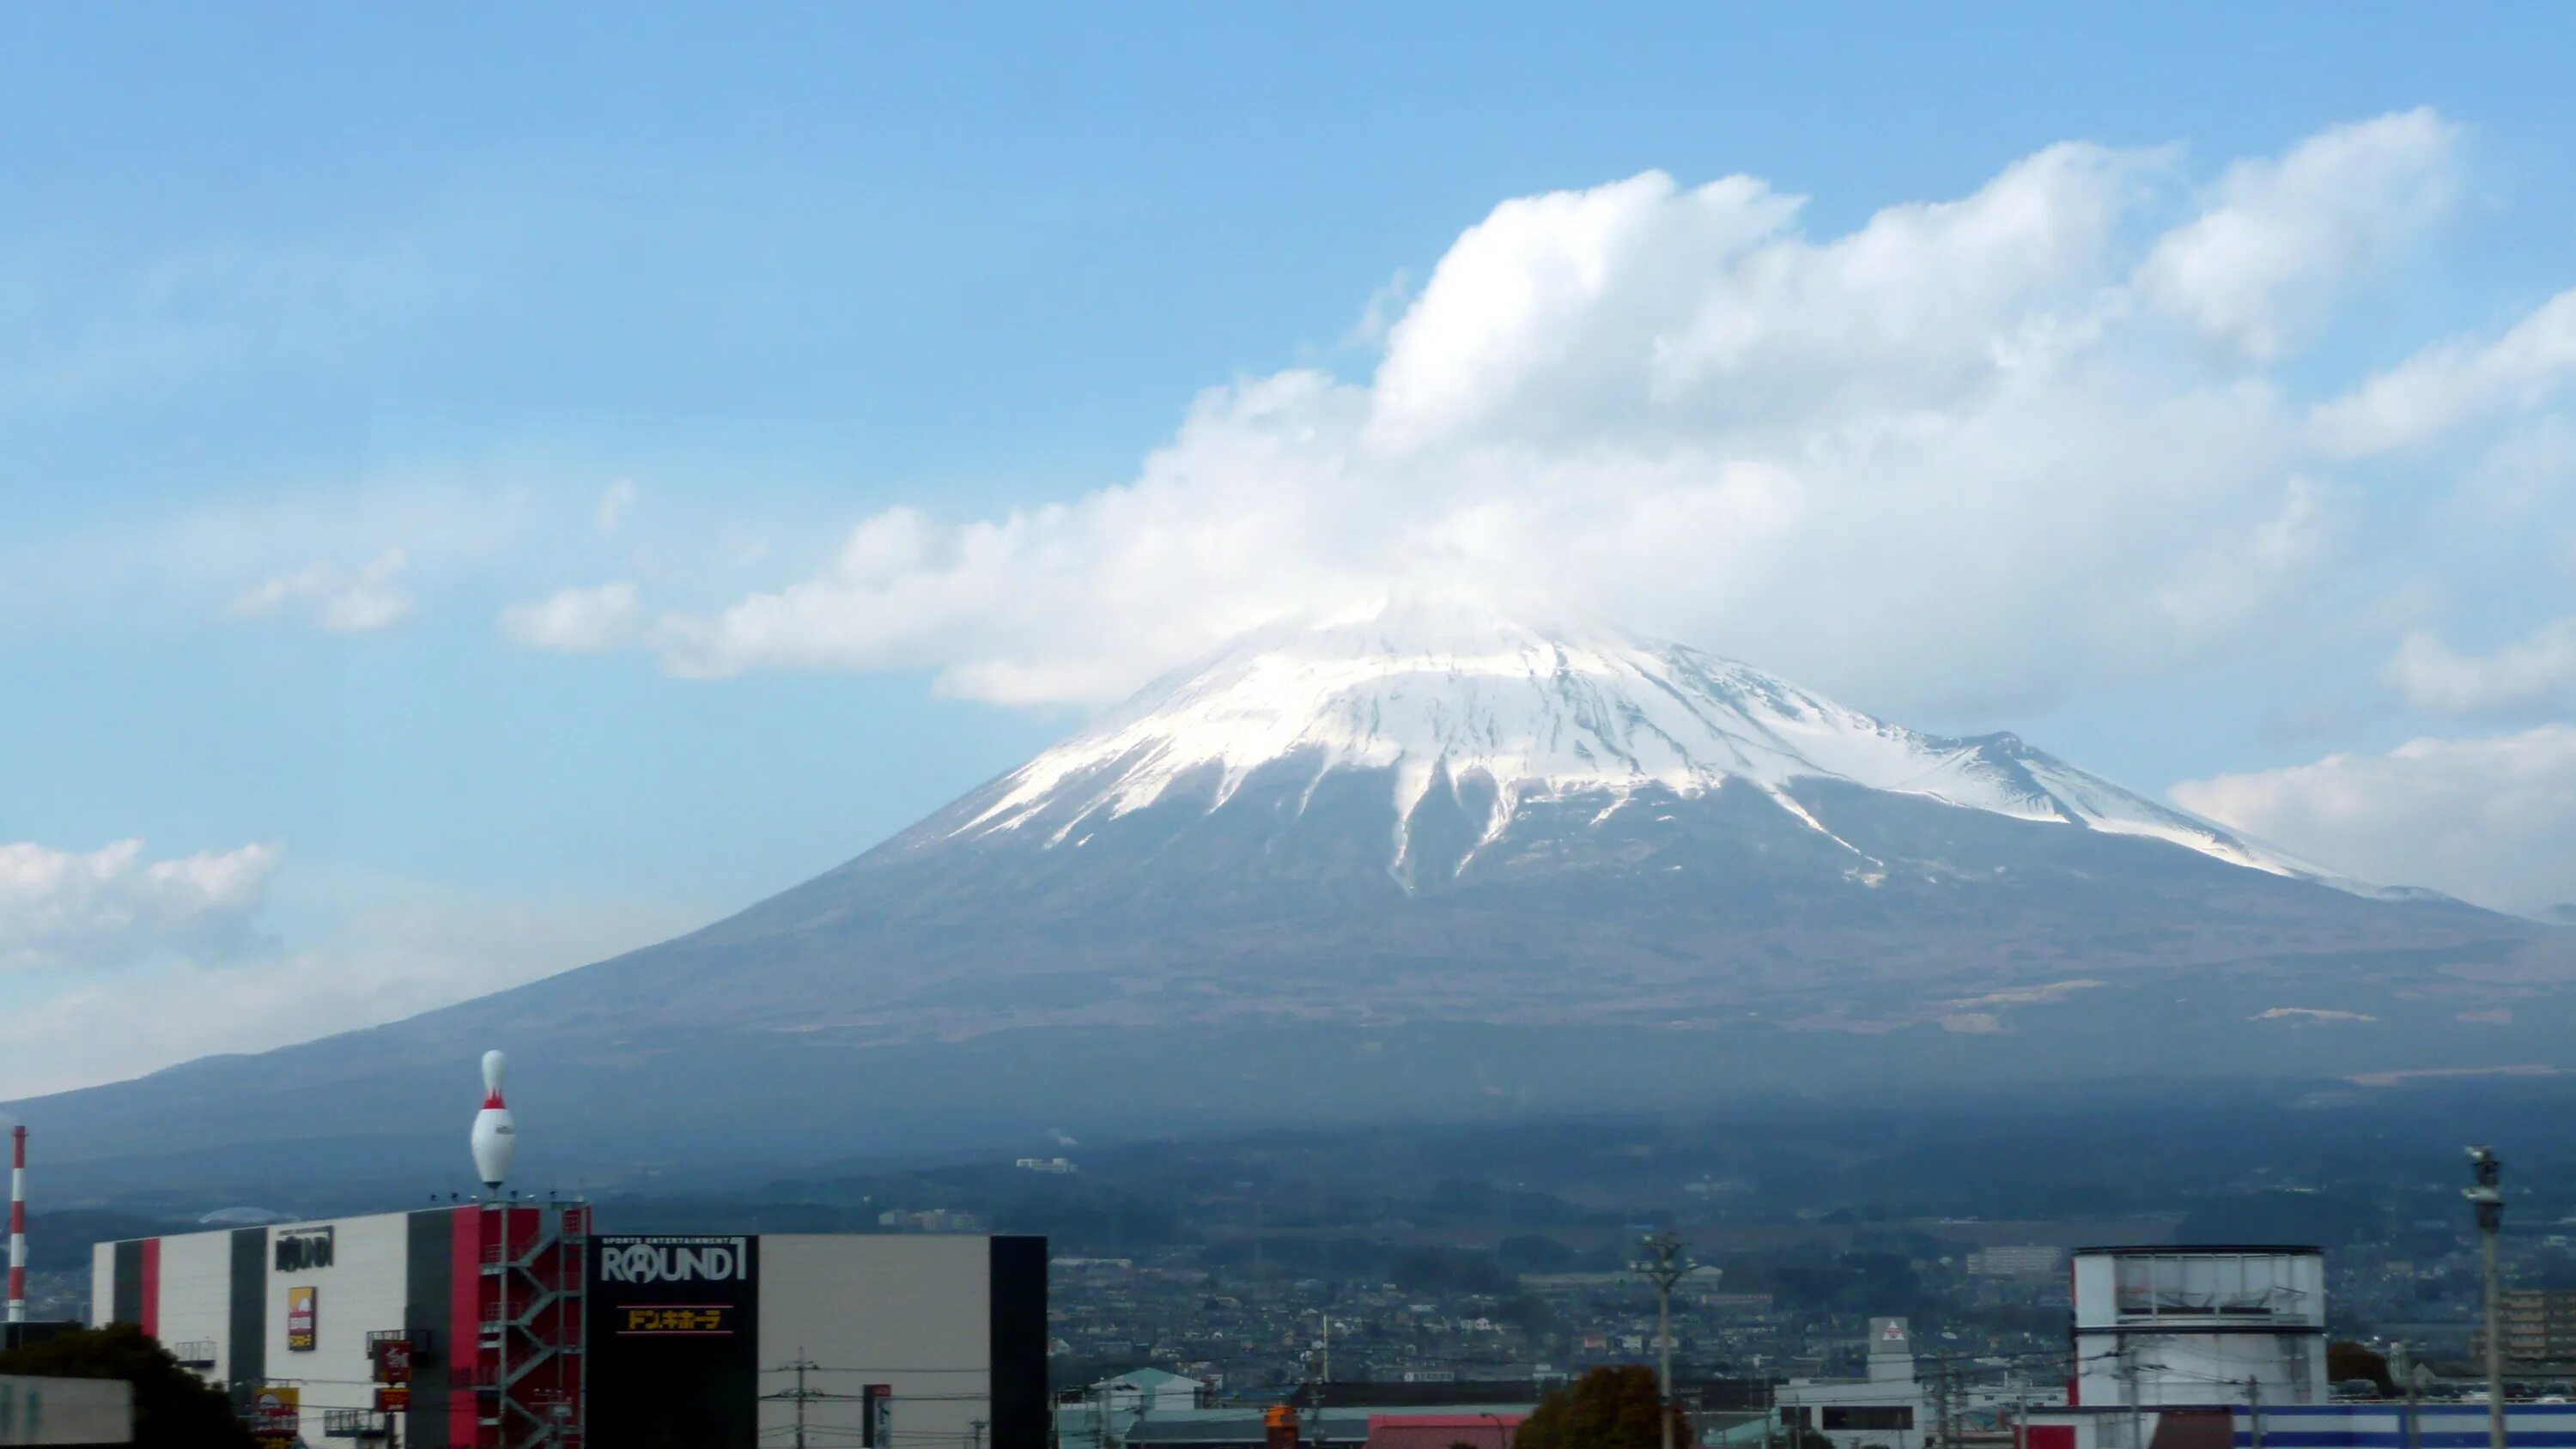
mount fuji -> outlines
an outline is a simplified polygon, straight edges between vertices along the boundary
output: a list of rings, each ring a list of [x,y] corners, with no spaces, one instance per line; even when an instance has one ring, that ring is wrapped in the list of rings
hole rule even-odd
[[[746,1154],[1008,1140],[1062,1124],[1097,1133],[1261,1121],[1686,1105],[1749,1092],[1911,1092],[1950,1084],[2229,1077],[2401,1079],[2554,1060],[2575,1018],[2576,933],[2341,876],[2080,770],[2007,734],[1941,738],[1872,718],[1744,665],[1593,622],[1541,628],[1462,606],[1417,604],[1269,626],[1163,679],[1032,760],[835,870],[689,935],[480,1000],[253,1058],[218,1058],[17,1108],[108,1156],[452,1131],[459,1074],[489,1046],[511,1049],[533,1148],[554,1137],[564,1165],[709,1146]]]
[[[1586,799],[1598,806],[1591,828],[1635,802],[1698,797],[1732,786],[1754,793],[1849,854],[1848,877],[1876,885],[1887,865],[1839,838],[1792,793],[1797,785],[1843,784],[2031,821],[2158,839],[2237,865],[2324,881],[2327,874],[2059,762],[2004,733],[1960,740],[1926,735],[1850,710],[1750,667],[1598,624],[1542,631],[1474,610],[1418,604],[1265,629],[1147,689],[1139,698],[1005,778],[953,837],[1032,829],[1050,846],[1084,844],[1099,826],[1173,796],[1204,801],[1206,814],[1227,808],[1254,777],[1304,777],[1288,819],[1301,815],[1332,775],[1382,773],[1390,779],[1390,876],[1410,890],[1422,869],[1459,877],[1478,853],[1512,837],[1523,807]],[[1435,789],[1477,832],[1463,853],[1425,855],[1412,829]]]

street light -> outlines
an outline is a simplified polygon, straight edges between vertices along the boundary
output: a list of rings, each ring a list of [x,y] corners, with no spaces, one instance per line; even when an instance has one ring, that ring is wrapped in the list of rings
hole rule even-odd
[[[1641,1241],[1643,1255],[1633,1268],[1655,1286],[1658,1294],[1658,1338],[1660,1353],[1659,1398],[1662,1449],[1674,1449],[1673,1436],[1672,1340],[1670,1322],[1670,1297],[1673,1287],[1697,1267],[1687,1259],[1683,1243],[1669,1230],[1648,1235]]]
[[[2507,1430],[2502,1387],[2498,1242],[2503,1204],[2500,1188],[2501,1163],[2489,1146],[2469,1146],[2474,1185],[2463,1192],[2474,1206],[2476,1223],[2482,1238],[2484,1293],[2485,1363],[2488,1386],[2489,1449],[2506,1449]]]

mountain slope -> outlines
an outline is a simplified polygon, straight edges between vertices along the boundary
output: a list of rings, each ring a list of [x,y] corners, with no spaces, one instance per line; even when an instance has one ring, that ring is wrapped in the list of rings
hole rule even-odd
[[[1477,614],[1418,608],[1269,629],[1163,681],[1055,747],[840,868],[688,936],[471,1003],[253,1059],[217,1059],[25,1107],[96,1155],[461,1131],[460,1093],[482,1048],[512,1048],[528,1163],[617,1161],[684,1150],[761,1154],[992,1139],[1060,1124],[1125,1132],[1186,1123],[1689,1103],[1740,1091],[1904,1091],[1952,1081],[2427,1071],[2555,1059],[2568,1029],[2576,933],[2346,881],[2099,779],[2004,735],[1946,740],[1873,719],[1745,667],[1599,625],[1539,630]]]

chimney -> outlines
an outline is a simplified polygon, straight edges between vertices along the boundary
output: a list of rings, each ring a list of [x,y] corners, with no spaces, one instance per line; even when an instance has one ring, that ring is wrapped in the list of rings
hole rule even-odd
[[[26,1226],[25,1181],[27,1128],[19,1124],[13,1130],[13,1156],[9,1232],[7,1323],[14,1325],[26,1322],[26,1297],[25,1288],[26,1254],[25,1230]]]

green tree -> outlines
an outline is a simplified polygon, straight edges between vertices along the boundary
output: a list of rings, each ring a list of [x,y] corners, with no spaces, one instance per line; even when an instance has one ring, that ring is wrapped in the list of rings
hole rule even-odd
[[[1516,1449],[1659,1449],[1661,1438],[1658,1415],[1660,1397],[1654,1370],[1641,1365],[1595,1368],[1569,1386],[1545,1397],[1523,1424],[1515,1440]],[[1688,1444],[1694,1440],[1685,1418],[1677,1413],[1675,1443]]]
[[[251,1435],[235,1416],[225,1395],[185,1369],[156,1341],[131,1324],[116,1324],[104,1329],[72,1331],[0,1353],[0,1373],[65,1378],[121,1379],[132,1385],[134,1444],[140,1449],[252,1449]]]

